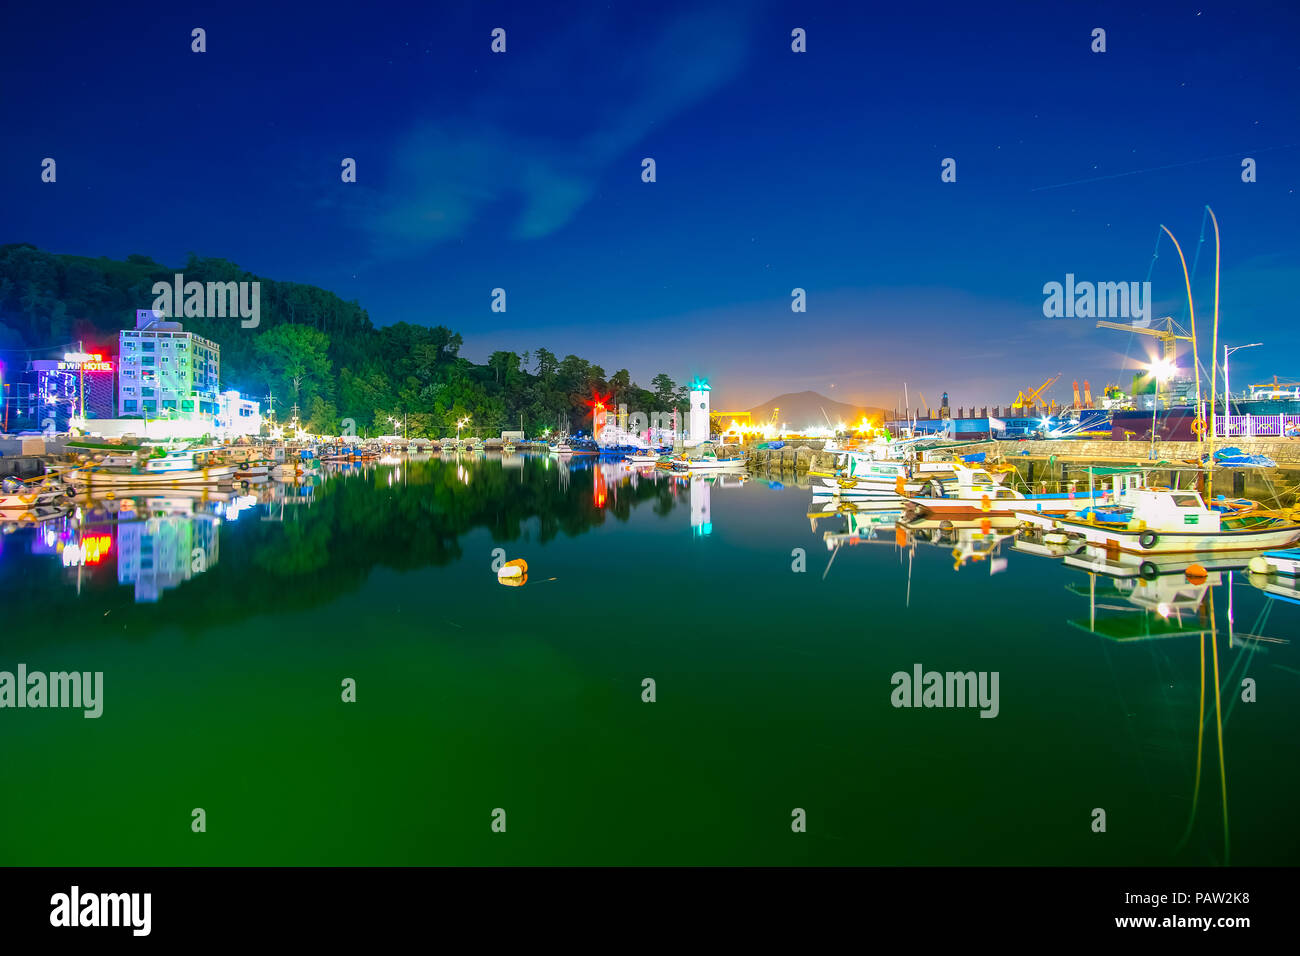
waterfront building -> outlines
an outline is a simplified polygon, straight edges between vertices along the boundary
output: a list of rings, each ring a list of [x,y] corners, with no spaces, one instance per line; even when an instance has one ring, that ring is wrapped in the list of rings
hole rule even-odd
[[[159,418],[194,422],[215,421],[220,414],[219,384],[220,350],[218,345],[183,329],[181,323],[166,320],[153,310],[137,310],[136,327],[119,332],[119,381],[118,414],[123,417]]]
[[[32,410],[33,424],[37,429],[67,432],[72,419],[110,419],[115,413],[113,361],[100,353],[68,353],[60,360],[32,360],[31,373],[35,380],[34,406]]]
[[[263,423],[259,402],[242,398],[241,393],[234,390],[228,390],[219,394],[219,411],[216,420],[217,429],[228,438],[260,435]]]

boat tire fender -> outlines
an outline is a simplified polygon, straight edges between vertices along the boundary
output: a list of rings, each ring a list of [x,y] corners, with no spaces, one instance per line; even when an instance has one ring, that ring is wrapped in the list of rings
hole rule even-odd
[[[1157,534],[1153,531],[1147,530],[1140,534],[1138,540],[1140,545],[1145,549],[1149,549],[1155,546],[1159,539]]]
[[[1141,564],[1139,568],[1139,575],[1144,580],[1150,581],[1156,579],[1159,575],[1159,571],[1156,565],[1152,562],[1146,561]]]

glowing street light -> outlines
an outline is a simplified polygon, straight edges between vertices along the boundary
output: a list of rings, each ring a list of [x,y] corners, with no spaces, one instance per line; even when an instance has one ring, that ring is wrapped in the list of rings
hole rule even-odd
[[[1237,350],[1255,347],[1260,347],[1263,343],[1253,343],[1245,345],[1232,347],[1224,346],[1224,358],[1223,369],[1225,404],[1225,436],[1227,432],[1226,418],[1231,414],[1230,404],[1231,400],[1231,395],[1229,385],[1229,369],[1228,358],[1231,353]],[[1210,413],[1213,417],[1213,408]]]
[[[461,430],[465,427],[467,427],[471,420],[471,416],[467,416],[457,421],[457,440],[459,444]]]
[[[402,420],[398,421],[394,416],[388,416],[388,420],[395,426],[401,425],[403,430],[403,436],[404,440],[408,438],[407,431],[407,413],[404,412]]]

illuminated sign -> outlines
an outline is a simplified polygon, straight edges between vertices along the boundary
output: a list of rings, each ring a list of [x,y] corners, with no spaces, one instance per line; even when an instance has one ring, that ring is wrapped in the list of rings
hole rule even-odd
[[[104,372],[113,372],[113,362],[104,360],[103,355],[98,353],[91,354],[85,353],[65,353],[63,360],[58,363],[58,370],[63,371]]]

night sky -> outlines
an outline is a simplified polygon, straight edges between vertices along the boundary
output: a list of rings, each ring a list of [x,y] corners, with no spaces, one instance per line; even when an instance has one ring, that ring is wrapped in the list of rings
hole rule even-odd
[[[1124,355],[1146,358],[1154,343],[1078,319],[1044,319],[1042,284],[1054,280],[1143,281],[1163,222],[1194,256],[1207,202],[1223,229],[1222,344],[1266,343],[1232,356],[1234,386],[1275,374],[1300,378],[1296,297],[1300,268],[1300,3],[511,3],[482,0],[453,4],[9,4],[0,36],[0,242],[27,241],[54,252],[119,258],[137,252],[180,266],[188,253],[227,258],[264,277],[313,283],[360,302],[378,325],[402,320],[447,325],[465,335],[464,355],[482,362],[493,349],[570,351],[647,384],[655,372],[711,378],[717,406],[747,407],[780,392],[813,389],[841,400],[892,406],[904,389],[960,404],[1009,402],[1019,390],[1063,371],[1054,395],[1067,403],[1070,380],[1119,381]],[[1167,239],[1152,275],[1157,312],[1187,320],[1182,271]],[[1202,253],[1195,289],[1208,363],[1213,267],[1212,231]],[[41,159],[57,159],[58,183],[41,183]],[[791,313],[792,288],[807,289],[808,313]],[[340,181],[342,158],[357,159],[358,183]],[[507,53],[490,52],[492,28],[507,29]],[[191,53],[191,28],[207,30],[207,53]],[[490,312],[492,288],[506,288],[508,312]],[[957,159],[957,182],[939,181],[944,157]],[[642,158],[657,160],[657,183],[641,182]],[[1258,182],[1242,183],[1242,158],[1256,159]],[[807,30],[807,53],[791,52],[793,28]],[[1106,29],[1106,53],[1090,51],[1095,27]]]

